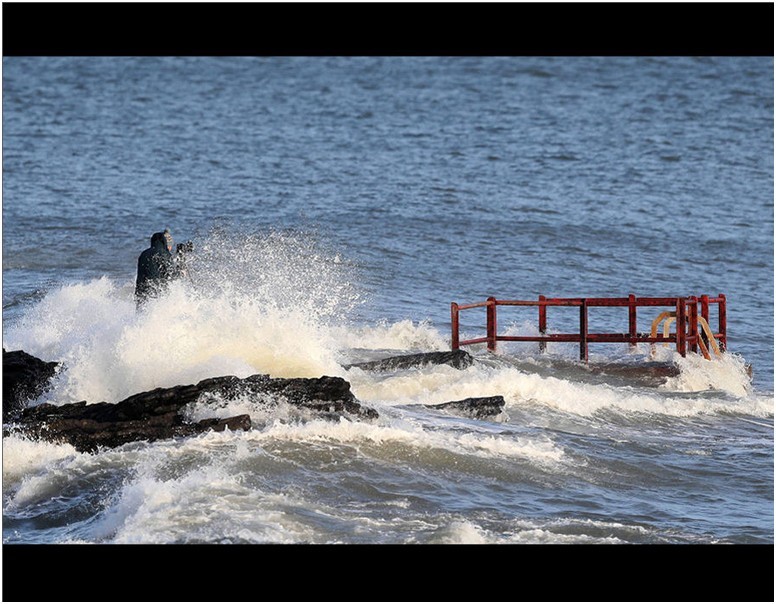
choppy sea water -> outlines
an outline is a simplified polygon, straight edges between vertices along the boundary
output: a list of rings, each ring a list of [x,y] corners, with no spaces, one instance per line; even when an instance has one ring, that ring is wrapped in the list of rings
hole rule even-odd
[[[65,363],[51,391],[34,403],[115,402],[137,392],[223,375],[295,377],[342,376],[360,401],[381,413],[377,422],[295,422],[248,399],[221,405],[218,414],[251,413],[253,430],[126,446],[89,455],[62,444],[3,438],[3,544],[773,544],[773,57],[373,57],[195,58],[6,57],[3,61],[3,347]],[[658,347],[659,358],[679,365],[680,376],[658,381],[593,370],[597,366],[648,361],[648,347],[632,353],[623,345],[590,345],[591,366],[579,363],[575,345],[501,344],[496,354],[472,346],[477,363],[465,371],[437,365],[382,373],[343,368],[354,362],[450,348],[450,303],[549,296],[626,296],[727,295],[728,354],[714,362]],[[166,228],[196,246],[191,277],[138,315],[132,298],[136,261],[153,232]],[[490,394],[505,396],[504,413],[491,420],[472,420],[421,406]],[[536,333],[535,311],[511,309],[498,314],[505,333]],[[591,314],[591,328],[627,332],[627,314]],[[484,336],[484,314],[461,315],[463,336]],[[560,332],[576,319],[551,308],[547,327]],[[195,420],[214,410],[201,404],[188,411]],[[641,309],[638,329],[648,331],[652,315]]]

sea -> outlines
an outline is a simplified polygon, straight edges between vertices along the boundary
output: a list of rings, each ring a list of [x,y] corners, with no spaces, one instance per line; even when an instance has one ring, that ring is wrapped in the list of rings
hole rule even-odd
[[[220,376],[343,377],[360,403],[379,412],[377,420],[298,418],[282,404],[269,408],[257,400],[200,401],[186,410],[189,420],[249,413],[253,428],[79,452],[68,444],[26,439],[6,427],[2,447],[2,543],[12,545],[103,546],[213,546],[224,555],[251,545],[280,546],[280,557],[317,546],[328,555],[359,544],[421,556],[406,572],[469,581],[485,580],[461,561],[440,571],[432,562],[436,551],[470,553],[474,545],[494,545],[517,582],[531,552],[571,552],[577,565],[592,551],[632,552],[632,545],[772,546],[774,542],[774,63],[768,56],[5,56],[2,63],[2,346],[62,364],[48,391],[29,405],[116,402],[136,393]],[[727,352],[711,360],[665,346],[590,343],[588,363],[580,361],[577,343],[499,342],[495,352],[480,344],[462,346],[475,360],[466,370],[441,364],[371,372],[351,365],[396,356],[452,349],[451,304],[546,297],[628,297],[727,296]],[[193,243],[188,275],[139,312],[133,299],[137,260],[153,233],[167,228],[177,243]],[[500,415],[476,419],[428,405],[497,394],[506,400]],[[537,335],[537,307],[498,307],[501,335]],[[590,332],[628,332],[627,308],[590,308]],[[547,333],[575,332],[580,317],[576,308],[548,308]],[[485,311],[461,310],[461,340],[485,336]],[[389,584],[405,579],[372,556],[374,579]],[[647,333],[661,308],[639,308],[638,330]],[[657,377],[646,369],[655,360],[678,368],[678,375]],[[772,585],[772,574],[735,578]],[[278,549],[254,560],[257,575]],[[351,582],[340,567],[330,580]]]

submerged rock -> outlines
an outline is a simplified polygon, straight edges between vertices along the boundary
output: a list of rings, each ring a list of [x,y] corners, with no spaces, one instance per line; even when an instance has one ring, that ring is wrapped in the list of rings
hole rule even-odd
[[[2,389],[3,399],[3,422],[10,421],[19,414],[29,401],[37,398],[45,392],[51,379],[56,373],[59,363],[43,361],[21,350],[13,351],[7,351],[3,348],[3,385]]]
[[[461,400],[432,405],[423,405],[430,408],[441,409],[470,417],[474,419],[482,419],[495,416],[502,412],[505,402],[504,396],[499,396],[469,398]]]
[[[590,370],[595,373],[620,376],[626,378],[641,379],[650,378],[661,379],[678,376],[681,372],[678,366],[670,362],[657,362],[651,361],[636,365],[630,364],[606,363],[590,364]]]
[[[92,404],[81,402],[63,405],[43,404],[19,410],[12,425],[5,427],[4,434],[17,433],[54,442],[67,442],[81,452],[94,452],[100,447],[115,447],[133,441],[151,441],[193,435],[210,430],[251,430],[251,419],[247,414],[226,418],[210,418],[195,422],[186,421],[184,410],[187,405],[209,395],[222,402],[246,396],[268,405],[276,405],[282,401],[310,412],[316,417],[331,419],[348,418],[373,419],[379,416],[375,410],[362,406],[351,392],[349,383],[341,378],[325,376],[318,378],[271,378],[266,375],[254,375],[243,379],[232,376],[210,378],[195,384],[156,389],[136,394],[116,403],[101,402]]]
[[[458,350],[423,353],[391,357],[374,361],[353,364],[345,366],[346,369],[357,367],[364,370],[377,371],[393,370],[428,365],[437,365],[446,364],[459,369],[465,369],[473,364],[474,358],[466,351],[459,349]]]

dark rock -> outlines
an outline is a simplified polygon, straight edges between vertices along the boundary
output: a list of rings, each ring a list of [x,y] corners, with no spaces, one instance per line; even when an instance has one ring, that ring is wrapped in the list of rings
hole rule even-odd
[[[17,416],[30,400],[34,400],[44,393],[48,387],[51,379],[56,373],[59,362],[45,362],[21,350],[8,352],[3,348],[3,422],[11,421]]]
[[[426,407],[445,410],[445,411],[457,413],[476,419],[482,419],[495,416],[502,412],[505,402],[503,396],[499,396],[469,398],[457,401],[453,401],[434,405],[425,405]]]
[[[592,364],[588,367],[593,373],[597,373],[635,379],[657,378],[662,379],[678,376],[681,373],[679,367],[672,363],[650,361],[635,365],[631,364],[605,363]]]
[[[134,441],[150,441],[191,436],[211,430],[222,431],[227,427],[231,430],[249,430],[252,422],[247,414],[224,419],[210,418],[194,423],[185,423],[180,415],[173,412],[140,420],[116,421],[101,422],[93,419],[76,417],[64,417],[52,412],[45,421],[35,422],[23,422],[18,431],[29,437],[56,442],[67,442],[80,452],[95,452],[101,447],[113,448]],[[86,409],[94,405],[86,405]]]
[[[356,367],[366,370],[377,371],[393,370],[428,365],[436,365],[445,364],[450,365],[458,369],[464,369],[472,365],[474,361],[473,357],[466,351],[459,349],[457,350],[414,354],[391,357],[375,361],[352,364],[344,367],[348,369]]]
[[[195,384],[156,389],[136,394],[114,404],[103,402],[88,404],[84,401],[59,406],[46,403],[20,410],[13,424],[4,430],[4,434],[18,433],[55,442],[67,442],[81,452],[93,452],[102,447],[115,447],[133,441],[152,441],[193,435],[210,430],[250,430],[251,419],[247,414],[223,419],[211,418],[192,423],[185,420],[184,408],[204,396],[210,396],[226,401],[245,396],[251,397],[263,404],[276,405],[282,401],[308,411],[316,417],[337,420],[343,417],[355,417],[361,419],[375,419],[378,415],[376,411],[361,405],[350,390],[350,384],[341,378],[325,376],[318,378],[271,378],[266,375],[255,375],[242,379],[232,376],[210,378]]]

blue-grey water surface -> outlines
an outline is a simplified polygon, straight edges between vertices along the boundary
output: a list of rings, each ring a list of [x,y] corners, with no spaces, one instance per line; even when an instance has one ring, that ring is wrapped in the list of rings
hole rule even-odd
[[[773,543],[773,57],[234,57],[5,57],[3,69],[3,346],[67,364],[55,387],[38,402],[117,401],[136,392],[225,374],[297,376],[337,374],[349,380],[358,399],[381,412],[377,424],[296,422],[243,401],[225,411],[252,413],[255,430],[122,447],[88,456],[62,445],[5,437],[3,451],[3,541],[12,543]],[[450,349],[450,303],[549,296],[624,296],[727,295],[728,351],[725,360],[675,359],[683,373],[664,383],[593,372],[576,362],[574,347],[501,346],[495,356],[475,347],[473,368],[428,367],[374,375],[341,365],[400,353]],[[135,314],[132,293],[137,258],[153,233],[167,227],[178,241],[193,240],[210,299],[182,286],[144,315]],[[491,421],[452,417],[418,405],[496,394],[506,397],[505,413]],[[535,311],[501,310],[499,328],[514,333],[535,329]],[[631,355],[616,346],[591,346],[591,361],[639,362],[648,352]],[[591,327],[627,332],[627,315],[591,311]],[[464,333],[484,336],[484,314],[463,315]],[[576,318],[550,308],[549,328],[559,330]],[[655,313],[642,308],[638,328],[646,332]]]

